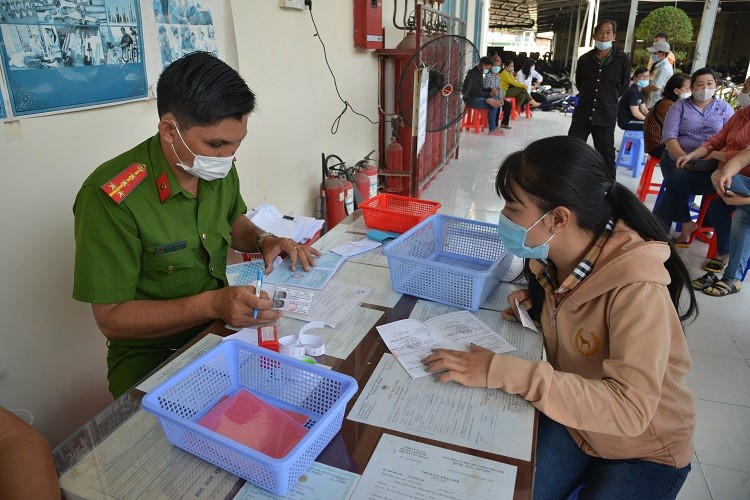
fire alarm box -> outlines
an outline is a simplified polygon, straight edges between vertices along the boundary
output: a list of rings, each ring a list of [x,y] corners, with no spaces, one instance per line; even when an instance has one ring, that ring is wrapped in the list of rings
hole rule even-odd
[[[382,11],[382,0],[353,0],[354,6],[354,27],[353,31],[355,47],[369,49],[380,49],[384,47],[383,36]]]

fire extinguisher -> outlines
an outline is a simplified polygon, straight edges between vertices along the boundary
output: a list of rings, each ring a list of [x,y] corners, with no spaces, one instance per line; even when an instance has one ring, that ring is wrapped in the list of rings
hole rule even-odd
[[[328,167],[328,160],[332,157],[342,160],[334,155],[322,156],[323,181],[321,185],[321,210],[324,205],[326,214],[322,214],[326,222],[326,229],[330,230],[340,222],[347,216],[345,204],[345,186],[336,174],[335,170]]]
[[[354,176],[357,188],[361,194],[363,200],[369,199],[377,195],[378,185],[378,177],[377,168],[370,164],[370,156],[376,151],[372,150],[365,158],[356,164],[357,169]]]
[[[389,170],[398,171],[403,170],[403,147],[396,141],[396,137],[392,135],[390,144],[386,147],[386,169]],[[400,193],[403,189],[403,179],[398,176],[386,176],[386,191],[394,193]]]

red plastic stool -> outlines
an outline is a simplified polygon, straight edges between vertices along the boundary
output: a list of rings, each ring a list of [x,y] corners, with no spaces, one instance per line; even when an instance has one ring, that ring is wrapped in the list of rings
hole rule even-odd
[[[532,117],[532,112],[531,107],[529,103],[526,103],[523,109],[518,108],[515,115],[520,116],[521,112],[524,111],[525,113],[525,117],[528,118]]]
[[[697,228],[690,236],[688,242],[691,243],[696,239],[709,244],[707,255],[708,259],[716,257],[717,247],[716,233],[712,227],[706,227],[702,225],[707,214],[708,208],[711,202],[719,196],[715,193],[709,193],[711,194],[703,195],[697,221],[696,219]]]
[[[636,194],[643,203],[649,194],[659,194],[661,183],[653,183],[651,181],[655,167],[660,163],[660,158],[647,155],[648,157],[637,189]]]
[[[488,110],[468,107],[462,122],[462,130],[468,130],[473,128],[476,135],[481,131],[484,131],[485,127],[488,127]]]
[[[519,112],[516,106],[516,98],[513,97],[509,98],[505,97],[503,101],[510,102],[511,104],[511,118],[512,120],[516,120],[519,116]]]

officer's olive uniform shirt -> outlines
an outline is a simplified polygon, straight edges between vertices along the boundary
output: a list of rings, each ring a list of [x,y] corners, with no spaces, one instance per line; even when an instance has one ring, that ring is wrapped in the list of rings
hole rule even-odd
[[[239,180],[234,166],[226,178],[208,182],[200,179],[197,197],[183,190],[167,163],[157,135],[98,167],[83,184],[74,204],[76,250],[73,298],[88,303],[120,303],[133,300],[160,300],[184,297],[227,286],[226,260],[231,241],[230,230],[235,220],[246,212],[247,208],[239,192]],[[101,187],[133,164],[144,164],[147,176],[117,204]],[[198,327],[169,337],[145,340],[124,340],[110,341],[110,374],[113,366],[112,347],[179,348],[203,327]]]

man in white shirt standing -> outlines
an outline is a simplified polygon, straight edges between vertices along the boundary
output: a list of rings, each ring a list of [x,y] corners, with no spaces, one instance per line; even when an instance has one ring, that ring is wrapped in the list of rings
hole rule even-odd
[[[653,46],[646,49],[651,53],[653,77],[650,84],[643,90],[650,91],[647,106],[650,110],[656,103],[660,99],[661,93],[666,83],[673,74],[673,67],[668,58],[670,51],[670,46],[668,42],[664,41],[656,41]]]

